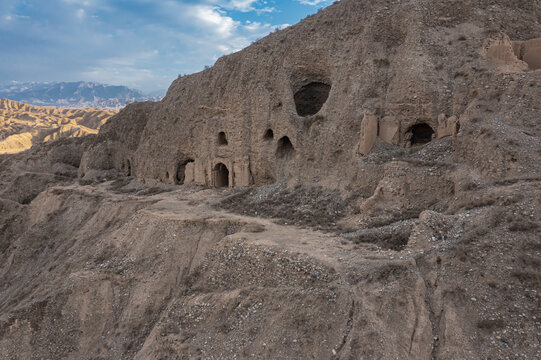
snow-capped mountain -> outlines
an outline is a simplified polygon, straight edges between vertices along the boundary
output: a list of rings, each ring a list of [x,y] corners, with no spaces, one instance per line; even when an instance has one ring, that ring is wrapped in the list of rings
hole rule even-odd
[[[128,103],[139,101],[158,101],[162,97],[146,95],[140,91],[121,86],[106,85],[97,83],[80,81],[80,82],[12,83],[0,87],[0,98],[4,98],[29,104],[40,106],[48,106],[70,108],[109,108],[116,109],[124,107]]]

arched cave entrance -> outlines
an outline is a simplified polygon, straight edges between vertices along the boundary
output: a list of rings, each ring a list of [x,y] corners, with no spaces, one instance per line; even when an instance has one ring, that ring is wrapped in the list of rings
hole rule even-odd
[[[228,143],[225,132],[221,131],[223,132],[219,132],[217,141],[218,145],[228,145]]]
[[[283,136],[285,137],[280,138],[278,142],[276,153],[276,157],[279,159],[289,159],[293,157],[295,152],[293,145],[290,140],[287,136]]]
[[[185,175],[186,167],[188,163],[192,163],[195,161],[192,159],[186,159],[188,160],[181,161],[178,166],[177,168],[176,177],[176,183],[181,185],[184,184],[185,180]]]
[[[428,124],[424,123],[413,125],[409,131],[411,134],[410,145],[420,145],[428,143],[432,141],[432,137],[434,133],[434,131]]]
[[[303,116],[315,115],[322,107],[328,98],[331,87],[330,85],[320,82],[311,82],[303,87],[295,93],[294,97],[296,108],[298,115]]]
[[[222,163],[218,163],[214,168],[214,181],[215,187],[228,187],[229,185],[229,171],[226,166]]]
[[[265,139],[263,140],[269,140],[269,141],[273,139],[274,138],[274,134],[272,129],[267,129],[265,133],[263,138]]]

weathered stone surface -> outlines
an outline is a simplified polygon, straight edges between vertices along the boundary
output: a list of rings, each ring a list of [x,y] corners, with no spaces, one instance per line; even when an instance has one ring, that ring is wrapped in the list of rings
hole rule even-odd
[[[398,121],[393,117],[385,117],[379,121],[379,129],[378,136],[384,141],[390,144],[398,144],[398,131],[400,127]]]
[[[440,139],[447,137],[456,135],[458,128],[458,120],[456,116],[452,116],[448,118],[442,113],[438,118],[437,138]]]
[[[520,71],[528,69],[528,64],[520,60],[517,56],[517,52],[520,52],[520,44],[513,44],[507,35],[503,33],[498,33],[488,36],[484,41],[482,53],[486,58],[499,65],[502,72],[507,72]]]
[[[370,151],[376,142],[377,137],[378,133],[378,121],[377,117],[371,114],[365,114],[361,124],[359,144],[358,147],[358,152],[362,155],[367,155]]]
[[[514,52],[517,57],[528,65],[528,69],[533,70],[541,69],[541,38],[524,41],[517,41],[513,42],[513,48]]]
[[[195,181],[195,163],[191,162],[186,165],[185,172],[185,178],[184,183],[191,183]]]

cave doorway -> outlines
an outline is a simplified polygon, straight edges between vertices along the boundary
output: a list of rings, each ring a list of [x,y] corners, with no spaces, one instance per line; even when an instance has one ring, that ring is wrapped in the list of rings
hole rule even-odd
[[[268,141],[273,140],[274,136],[273,130],[271,129],[267,129],[265,133],[263,138]]]
[[[189,160],[181,161],[179,164],[177,168],[176,177],[176,183],[181,185],[184,184],[185,180],[186,172],[186,167],[188,163],[192,163],[195,161],[192,159],[187,159]]]
[[[227,167],[227,166],[222,163],[218,163],[214,168],[214,183],[215,187],[219,188],[222,187],[228,187],[229,185],[229,171]]]
[[[298,115],[303,116],[307,116],[314,115],[319,112],[327,100],[330,92],[331,86],[321,82],[312,82],[304,86],[294,94],[294,99]]]
[[[434,133],[434,131],[428,124],[424,123],[413,125],[409,131],[411,136],[410,139],[410,145],[421,145],[426,144],[432,141],[432,137]]]
[[[226,136],[225,132],[221,131],[223,132],[219,132],[217,141],[218,145],[228,145],[227,137]]]
[[[293,145],[290,140],[287,136],[283,136],[285,137],[280,138],[277,145],[276,156],[279,159],[289,159],[293,157],[295,152]]]

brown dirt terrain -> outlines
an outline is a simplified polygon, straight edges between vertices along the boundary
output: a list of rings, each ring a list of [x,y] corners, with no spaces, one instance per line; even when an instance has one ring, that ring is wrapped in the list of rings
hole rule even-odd
[[[211,69],[175,80],[163,102],[131,104],[104,125],[99,134],[36,145],[24,153],[0,156],[0,358],[5,359],[463,359],[541,359],[541,126],[539,110],[541,70],[536,69],[536,38],[541,37],[541,4],[527,1],[341,1],[294,26],[273,34],[242,51],[223,58]]]
[[[67,109],[35,106],[0,98],[0,154],[9,154],[18,153],[28,149],[33,145],[66,137],[79,137],[91,134],[97,134],[100,127],[112,116],[118,111],[106,110],[82,109]]]

